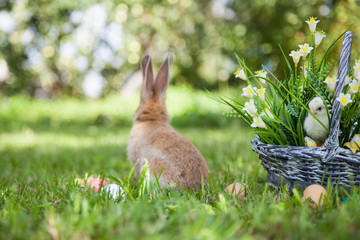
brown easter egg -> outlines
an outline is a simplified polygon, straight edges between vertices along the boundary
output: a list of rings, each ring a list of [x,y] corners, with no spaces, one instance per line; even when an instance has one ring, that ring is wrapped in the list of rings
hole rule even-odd
[[[309,203],[310,206],[314,208],[318,205],[323,205],[325,196],[327,193],[327,192],[323,186],[316,184],[314,184],[309,186],[304,190],[303,195],[301,200],[304,202],[309,198],[313,201]]]
[[[225,190],[230,196],[234,196],[238,198],[239,202],[240,201],[245,197],[245,185],[244,185],[240,183],[235,183],[228,185],[225,189]]]

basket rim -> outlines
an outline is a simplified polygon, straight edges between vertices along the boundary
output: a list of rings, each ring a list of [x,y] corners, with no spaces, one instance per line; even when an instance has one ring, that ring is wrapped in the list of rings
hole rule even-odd
[[[275,145],[267,143],[262,142],[259,136],[260,135],[256,135],[251,141],[253,147],[256,142],[257,142],[261,144],[263,148],[264,146],[266,147],[281,148],[283,149],[290,148],[293,150],[302,150],[307,149],[323,151],[328,151],[328,149],[324,146],[326,145],[314,147],[306,146],[297,146],[289,145],[285,146],[281,145]],[[360,156],[360,151],[356,153],[354,153],[349,149],[338,146],[337,151],[343,153],[347,153],[356,156]]]

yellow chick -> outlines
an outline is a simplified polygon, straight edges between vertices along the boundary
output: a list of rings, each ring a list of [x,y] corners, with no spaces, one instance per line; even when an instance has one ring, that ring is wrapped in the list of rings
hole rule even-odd
[[[310,114],[307,114],[309,115],[305,118],[304,125],[304,129],[307,135],[313,139],[317,144],[319,146],[323,144],[328,135],[328,133],[326,129]],[[324,104],[321,98],[320,97],[316,97],[310,101],[309,106],[310,111],[328,128],[329,128],[329,118]]]

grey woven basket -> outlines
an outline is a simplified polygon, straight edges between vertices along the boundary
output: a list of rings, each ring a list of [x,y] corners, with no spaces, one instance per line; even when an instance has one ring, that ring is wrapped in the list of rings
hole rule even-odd
[[[352,36],[352,31],[345,32],[340,58],[337,77],[338,79],[335,89],[335,96],[331,113],[332,113],[329,136],[323,147],[286,146],[272,145],[261,142],[258,136],[252,140],[252,150],[258,153],[263,165],[264,169],[268,172],[267,181],[269,185],[275,188],[279,187],[281,184],[286,185],[291,189],[297,184],[303,189],[312,184],[321,184],[326,185],[329,180],[332,185],[336,185],[343,186],[347,188],[360,185],[360,154],[354,154],[348,149],[339,147],[340,123],[340,114],[341,110],[340,103],[336,98],[343,90],[345,83],[345,79],[348,72],[351,52]]]

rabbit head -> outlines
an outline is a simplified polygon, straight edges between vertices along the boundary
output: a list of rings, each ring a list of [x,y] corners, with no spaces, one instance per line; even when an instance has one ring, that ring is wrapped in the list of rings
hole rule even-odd
[[[147,55],[142,59],[141,63],[141,67],[143,75],[143,82],[142,86],[141,93],[140,105],[136,111],[134,117],[134,121],[144,122],[145,121],[158,121],[169,122],[169,117],[167,111],[165,102],[166,98],[166,91],[168,87],[169,83],[169,69],[171,64],[173,60],[172,56],[169,54],[164,62],[161,67],[154,82],[154,80],[151,59],[149,55]]]

